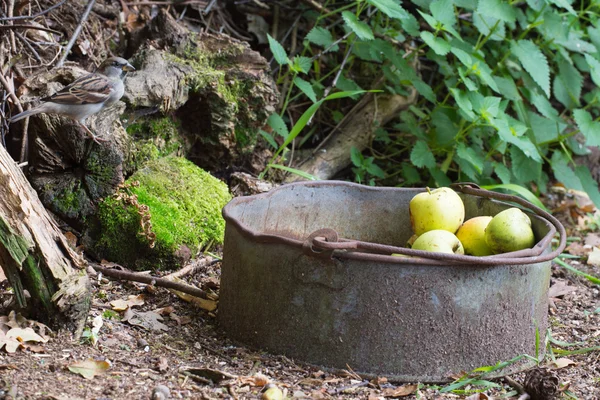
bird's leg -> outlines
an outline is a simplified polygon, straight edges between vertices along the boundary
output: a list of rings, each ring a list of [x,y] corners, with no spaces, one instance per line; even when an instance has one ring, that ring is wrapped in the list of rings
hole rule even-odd
[[[99,144],[103,143],[101,142],[105,142],[108,140],[99,137],[92,132],[83,122],[79,121],[77,121],[83,128],[93,141]]]

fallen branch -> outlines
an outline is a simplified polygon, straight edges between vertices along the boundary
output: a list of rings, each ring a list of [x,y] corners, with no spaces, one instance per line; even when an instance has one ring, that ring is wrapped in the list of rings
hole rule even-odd
[[[40,26],[29,25],[21,24],[16,24],[12,25],[0,25],[0,30],[15,29],[31,29],[43,31],[59,35],[62,35],[62,33],[58,31],[44,27]]]
[[[209,294],[203,290],[190,285],[163,278],[155,277],[150,275],[119,270],[116,269],[103,267],[99,265],[93,264],[92,266],[96,271],[108,276],[121,280],[125,280],[139,282],[176,290],[190,295],[208,300],[212,300]]]
[[[56,66],[59,67],[63,65],[71,49],[75,43],[83,27],[83,25],[86,21],[93,7],[95,0],[89,0],[88,4],[82,15],[80,20],[71,38],[65,48],[63,56],[61,57]]]
[[[52,6],[47,9],[37,13],[30,16],[17,16],[0,18],[0,22],[6,21],[25,20],[29,19],[33,19],[37,17],[48,13],[64,4],[67,0],[64,0]]]
[[[164,279],[182,278],[184,276],[195,273],[197,271],[202,268],[213,265],[222,260],[211,258],[213,257],[208,257],[200,260],[194,260],[184,267],[172,273],[165,276]]]

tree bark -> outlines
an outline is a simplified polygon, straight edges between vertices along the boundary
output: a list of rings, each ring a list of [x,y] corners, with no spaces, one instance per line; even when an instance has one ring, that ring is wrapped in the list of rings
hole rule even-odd
[[[90,305],[90,285],[85,269],[85,260],[70,248],[65,238],[40,201],[37,195],[4,147],[0,146],[0,265],[14,290],[18,306],[30,310],[33,318],[49,324],[55,328],[67,329],[79,335],[83,329]]]

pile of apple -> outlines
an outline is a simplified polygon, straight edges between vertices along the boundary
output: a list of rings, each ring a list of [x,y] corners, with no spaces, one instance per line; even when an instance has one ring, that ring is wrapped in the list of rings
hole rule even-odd
[[[465,209],[461,198],[456,192],[449,188],[445,187],[417,194],[411,200],[409,206],[411,224],[414,234],[408,244],[412,249],[455,254],[464,254],[476,256],[485,256],[521,250],[532,247],[535,242],[534,234],[531,227],[531,219],[520,209],[515,207],[504,210],[493,217],[489,216],[478,216],[465,221]]]

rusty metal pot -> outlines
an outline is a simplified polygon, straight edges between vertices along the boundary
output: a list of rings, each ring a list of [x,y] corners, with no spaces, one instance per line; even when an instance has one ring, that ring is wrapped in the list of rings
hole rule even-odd
[[[561,223],[544,211],[519,198],[479,189],[470,184],[455,185],[465,204],[467,218],[482,215],[493,215],[513,205],[495,199],[518,204],[528,210],[537,242],[533,249],[494,256],[480,257],[432,253],[402,248],[411,235],[408,205],[413,196],[425,189],[369,187],[345,182],[322,181],[289,184],[260,195],[235,198],[223,210],[226,226],[218,321],[230,337],[242,343],[330,369],[350,368],[367,376],[385,376],[399,381],[444,382],[453,374],[510,359],[521,354],[536,355],[536,331],[543,335],[547,326],[547,293],[549,285],[551,260],[564,249],[566,237]],[[495,372],[495,376],[516,372],[530,366],[531,362],[524,361]],[[552,252],[550,243],[558,230],[560,237],[558,247]],[[391,253],[402,253],[413,257],[395,257]],[[537,357],[543,358],[543,344]]]

